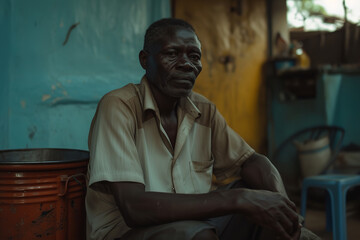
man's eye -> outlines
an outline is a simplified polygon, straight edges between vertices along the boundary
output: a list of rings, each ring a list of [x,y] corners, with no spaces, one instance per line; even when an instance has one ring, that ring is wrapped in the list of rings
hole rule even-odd
[[[189,56],[191,60],[199,61],[201,57],[199,56],[201,55],[196,54],[192,54]]]
[[[175,51],[170,51],[166,52],[166,55],[170,57],[176,57],[177,56],[177,52]]]

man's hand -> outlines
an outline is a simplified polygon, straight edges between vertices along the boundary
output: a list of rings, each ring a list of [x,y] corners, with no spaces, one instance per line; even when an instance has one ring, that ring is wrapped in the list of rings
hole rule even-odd
[[[255,190],[246,189],[243,195],[243,201],[247,201],[244,206],[249,206],[244,211],[249,218],[256,223],[274,232],[279,239],[298,239],[300,235],[300,226],[298,222],[298,217],[295,204],[288,199],[280,174],[270,161],[265,156],[255,153],[242,165],[241,175],[244,182],[248,187]]]
[[[298,239],[300,235],[300,226],[298,222],[298,217],[295,204],[286,197],[280,193],[263,190],[257,190],[243,189],[242,198],[239,200],[244,209],[242,213],[255,223],[274,232],[278,239]]]

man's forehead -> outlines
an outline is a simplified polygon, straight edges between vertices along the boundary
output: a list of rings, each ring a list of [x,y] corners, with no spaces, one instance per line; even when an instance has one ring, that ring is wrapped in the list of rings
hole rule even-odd
[[[181,39],[187,39],[192,42],[195,38],[196,43],[198,43],[200,47],[200,42],[197,35],[196,34],[193,30],[187,28],[175,26],[169,26],[160,33],[154,43],[158,46],[158,44],[163,45],[171,44],[174,40]]]

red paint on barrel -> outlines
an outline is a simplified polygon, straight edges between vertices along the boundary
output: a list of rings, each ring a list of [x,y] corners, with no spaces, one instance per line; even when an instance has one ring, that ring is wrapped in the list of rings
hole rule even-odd
[[[58,240],[74,240],[85,239],[85,202],[84,204],[86,182],[85,177],[89,156],[87,151],[64,149],[26,149],[22,150],[10,150],[0,151],[0,239],[24,240],[35,239]]]

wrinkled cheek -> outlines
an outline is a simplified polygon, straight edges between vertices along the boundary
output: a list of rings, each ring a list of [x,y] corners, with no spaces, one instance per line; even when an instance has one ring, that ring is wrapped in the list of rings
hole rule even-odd
[[[196,65],[197,73],[196,75],[198,76],[202,70],[202,65],[198,65],[197,67]]]
[[[168,74],[162,74],[161,78],[160,83],[163,88],[166,88],[169,84],[170,83],[169,79],[170,79]]]

